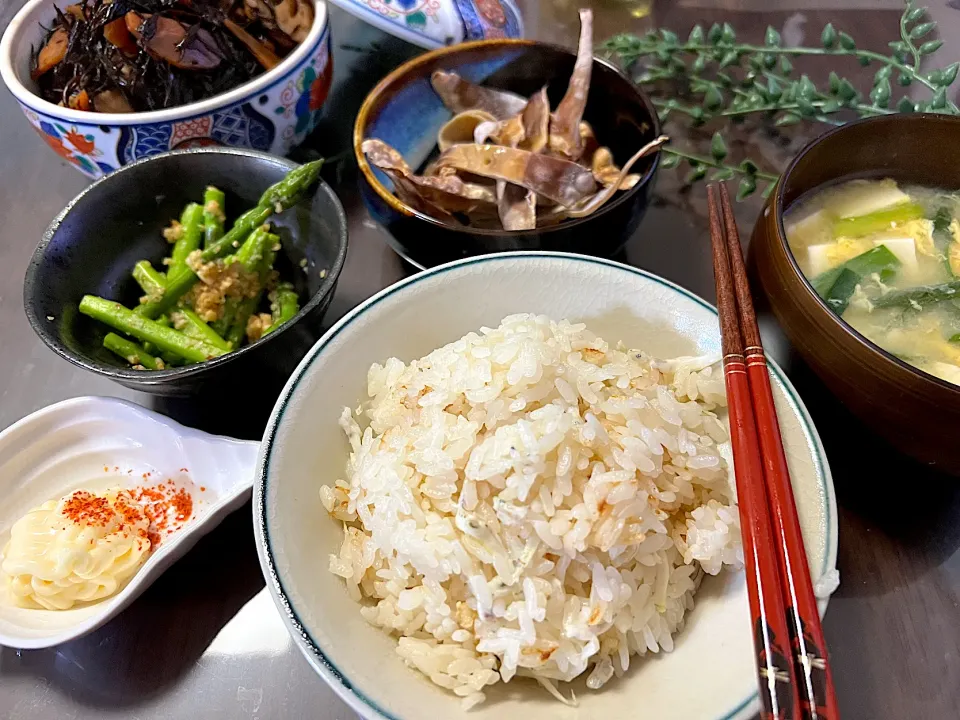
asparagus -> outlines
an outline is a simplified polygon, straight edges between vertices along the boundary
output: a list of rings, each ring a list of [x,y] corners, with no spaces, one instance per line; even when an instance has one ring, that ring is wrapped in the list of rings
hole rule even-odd
[[[237,247],[253,229],[261,225],[272,215],[284,211],[297,204],[302,198],[305,192],[316,180],[323,164],[323,159],[299,166],[293,170],[283,179],[266,190],[261,197],[257,206],[240,217],[229,232],[205,250],[202,259],[207,262],[220,257],[229,252],[230,247]]]
[[[229,351],[232,347],[202,319],[190,309],[184,308],[173,314],[174,327],[189,337],[211,345],[225,351]]]
[[[205,192],[203,210],[204,240],[204,248],[207,248],[224,235],[225,209],[225,196],[223,192],[214,186],[208,186]]]
[[[276,212],[282,212],[298,203],[307,189],[318,177],[323,161],[319,160],[301,166],[290,172],[284,179],[267,189],[262,196],[257,206],[240,217],[226,234],[203,251],[201,258],[202,262],[210,262],[228,253],[231,247],[239,248],[241,244],[254,229],[262,225]],[[168,271],[168,284],[163,298],[155,303],[149,303],[139,306],[137,313],[147,318],[155,318],[172,308],[183,294],[187,293],[197,280],[196,274],[187,267],[183,272],[176,274]]]
[[[168,271],[170,277],[188,269],[186,260],[190,254],[199,248],[201,240],[201,235],[203,228],[203,208],[195,203],[189,203],[183,211],[181,218],[182,233],[174,245]]]
[[[151,355],[142,347],[114,333],[108,333],[103,340],[103,346],[116,354],[133,366],[141,366],[149,370],[161,370],[165,368],[163,361]]]
[[[164,362],[169,365],[181,363],[182,359],[172,353],[160,353],[159,349],[154,344],[149,342],[145,342],[142,347],[146,352],[152,355],[160,355]],[[166,315],[162,315],[154,321],[166,327],[171,327],[170,318]]]
[[[273,267],[275,259],[275,253],[273,249],[279,241],[279,237],[265,232],[264,237],[264,248],[257,264],[259,270],[260,290],[252,297],[245,298],[239,302],[232,322],[226,337],[227,341],[231,343],[233,347],[239,347],[245,334],[249,319],[260,303],[263,295],[266,282]]]
[[[298,296],[291,283],[284,282],[278,285],[271,295],[271,306],[272,320],[271,324],[264,332],[265,335],[275,330],[280,326],[294,317],[299,310],[299,301]]]
[[[157,346],[161,351],[172,352],[191,362],[202,362],[225,353],[222,349],[188,337],[179,331],[164,326],[132,311],[118,303],[94,296],[86,295],[81,301],[79,307],[80,312],[102,322],[119,331],[145,342],[150,342]]]
[[[951,300],[960,299],[960,280],[955,280],[943,284],[923,286],[891,292],[881,296],[872,302],[875,308],[881,308],[898,307],[920,309],[925,305]]]
[[[834,237],[859,237],[890,229],[893,225],[924,217],[924,208],[917,203],[907,202],[860,216],[843,218],[834,223]]]
[[[154,268],[150,262],[146,260],[141,260],[135,264],[132,274],[135,279],[145,293],[145,299],[141,302],[155,301],[160,299],[165,291],[166,281],[166,277]]]
[[[224,259],[224,263],[238,262],[247,273],[258,272],[260,263],[264,256],[274,245],[277,240],[276,235],[270,235],[266,225],[262,225],[251,233],[235,255]],[[232,297],[228,297],[225,302],[222,315],[212,326],[214,331],[218,334],[225,337],[229,335],[243,300]]]

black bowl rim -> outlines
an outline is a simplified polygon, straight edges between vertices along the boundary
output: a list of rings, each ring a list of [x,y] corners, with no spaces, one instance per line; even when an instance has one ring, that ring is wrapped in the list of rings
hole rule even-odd
[[[227,147],[203,147],[170,151],[144,158],[123,166],[91,183],[70,201],[49,224],[31,258],[25,275],[23,295],[24,308],[29,324],[45,344],[61,357],[78,366],[123,383],[151,386],[159,386],[175,380],[190,378],[202,373],[215,370],[280,336],[322,302],[333,292],[347,255],[348,235],[346,214],[337,195],[327,183],[319,178],[316,192],[323,192],[332,200],[336,215],[337,254],[319,289],[292,319],[266,337],[237,350],[201,363],[162,370],[136,370],[101,364],[68,350],[49,329],[50,322],[38,316],[33,300],[33,289],[48,246],[64,220],[78,203],[102,184],[112,182],[117,177],[139,166],[164,161],[172,156],[187,155],[229,155],[272,162],[289,171],[300,165],[286,158],[250,149]]]
[[[935,376],[896,357],[865,336],[837,315],[815,291],[810,281],[803,273],[787,241],[783,218],[786,211],[784,197],[787,181],[796,167],[826,139],[845,132],[855,132],[863,125],[894,123],[922,123],[933,121],[957,125],[960,134],[960,117],[936,113],[914,113],[906,114],[883,115],[860,119],[831,129],[819,135],[802,148],[782,173],[774,197],[778,239],[794,272],[800,279],[810,298],[848,335],[854,339],[865,352],[872,353],[927,382],[943,390],[960,396],[960,386]]]
[[[652,181],[660,165],[660,150],[652,156],[652,163],[641,179],[635,186],[587,217],[569,220],[547,227],[513,231],[469,227],[449,224],[420,212],[404,203],[382,185],[373,173],[361,149],[367,123],[372,107],[387,87],[400,81],[413,69],[438,57],[484,48],[538,47],[553,50],[575,58],[575,53],[567,48],[554,44],[527,39],[490,39],[457,44],[436,49],[417,56],[399,66],[384,78],[369,92],[360,108],[354,125],[353,149],[362,177],[381,198],[396,211],[452,232],[491,237],[534,237],[578,227],[602,217],[630,200]],[[659,117],[648,95],[613,64],[594,55],[593,64],[600,64],[620,77],[632,89],[644,107],[651,124],[654,138],[662,135]]]

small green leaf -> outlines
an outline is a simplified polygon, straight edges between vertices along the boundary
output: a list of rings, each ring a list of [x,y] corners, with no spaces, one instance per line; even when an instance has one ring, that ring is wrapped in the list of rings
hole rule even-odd
[[[780,127],[794,125],[799,123],[803,120],[800,116],[793,113],[785,113],[776,119],[775,125]]]
[[[661,152],[661,167],[669,169],[677,167],[680,162],[680,157],[669,153],[668,151]]]
[[[909,49],[906,43],[902,41],[898,40],[887,43],[889,47],[896,52],[900,53],[907,52]]]
[[[801,78],[798,84],[798,96],[808,99],[813,97],[817,92],[816,86],[805,73]]]
[[[801,115],[806,117],[810,117],[818,113],[815,107],[808,98],[798,97],[796,102]]]
[[[926,74],[926,80],[932,84],[932,85],[937,86],[941,85],[943,80],[943,73],[939,70],[933,70]]]
[[[669,45],[673,45],[677,44],[678,40],[677,34],[669,30],[665,29],[661,29],[660,32],[663,41]]]
[[[909,33],[909,37],[914,40],[918,39],[928,34],[936,27],[936,22],[926,22],[915,26]]]
[[[889,104],[891,93],[891,86],[888,80],[884,80],[873,87],[869,95],[869,96],[874,105],[881,108],[886,108]]]
[[[702,54],[698,54],[693,63],[691,69],[694,74],[698,74],[702,72],[706,67],[708,61],[706,56]]]
[[[785,56],[781,56],[780,61],[781,72],[786,75],[788,75],[793,71],[793,66],[790,60]]]
[[[842,103],[836,99],[832,99],[824,102],[820,107],[820,114],[828,114],[836,112],[842,107]]]
[[[903,113],[909,113],[914,112],[916,108],[914,103],[910,99],[906,97],[902,97],[898,103],[897,108],[898,112]]]
[[[779,32],[771,26],[768,26],[765,34],[765,44],[770,47],[779,47],[781,43],[781,37]]]
[[[884,65],[875,73],[874,80],[875,84],[884,80],[887,80],[891,77],[893,69],[891,65]]]
[[[722,32],[721,41],[724,43],[731,44],[736,41],[736,34],[733,28],[730,24],[725,22],[722,28]]]
[[[705,116],[704,112],[702,108],[698,106],[694,106],[690,109],[689,113],[693,125],[698,126],[702,125],[705,121]]]
[[[710,86],[704,94],[703,103],[704,108],[711,111],[716,109],[722,105],[723,101],[723,96],[716,87]]]
[[[909,86],[912,82],[912,78],[909,74],[902,73],[897,77],[898,84],[905,87]]]
[[[705,35],[703,28],[700,24],[696,24],[688,36],[688,43],[701,45],[704,41]]]
[[[725,87],[731,87],[734,83],[734,79],[728,74],[721,72],[717,72],[716,79]]]
[[[727,156],[728,152],[726,145],[719,131],[713,134],[710,151],[714,159],[718,162],[722,161]]]
[[[946,92],[946,88],[939,88],[933,96],[930,102],[930,109],[938,111],[944,109],[947,103]]]
[[[920,19],[924,16],[926,12],[926,8],[922,7],[917,7],[909,10],[906,14],[906,21],[909,23],[915,22]]]
[[[735,171],[730,168],[722,168],[712,173],[709,179],[712,182],[720,182],[728,180],[735,176]]]
[[[850,35],[844,32],[840,32],[838,36],[839,40],[840,47],[846,50],[851,51],[855,49],[856,47],[855,41],[853,39]]]
[[[840,79],[836,72],[831,71],[829,75],[829,88],[830,94],[836,95],[838,93],[840,86]]]
[[[858,60],[859,64],[864,67],[867,67],[870,63],[871,62],[870,58],[865,56],[862,56],[858,58]]]
[[[705,177],[707,170],[704,165],[697,163],[692,168],[685,178],[685,184],[691,184],[700,180],[701,180]]]
[[[752,176],[747,176],[740,179],[737,195],[737,200],[740,201],[754,193],[756,189],[756,179]]]
[[[952,85],[957,78],[958,74],[958,70],[960,70],[960,62],[955,62],[943,70],[942,85],[945,87]]]
[[[720,69],[738,64],[739,58],[739,53],[735,50],[730,50],[724,54],[719,64]]]
[[[711,44],[717,44],[721,40],[723,33],[723,28],[719,24],[715,23],[711,27],[707,34],[707,38]]]
[[[772,70],[776,66],[777,60],[776,54],[767,53],[762,56],[764,68]]]
[[[823,29],[821,37],[821,43],[825,49],[831,49],[835,46],[837,38],[837,34],[831,22],[829,23]]]
[[[770,101],[776,102],[782,95],[782,91],[778,82],[773,77],[769,77],[767,85],[767,95]]]
[[[943,44],[943,40],[936,40],[934,41],[929,41],[922,44],[918,49],[918,50],[921,55],[928,55],[933,53],[937,51]]]

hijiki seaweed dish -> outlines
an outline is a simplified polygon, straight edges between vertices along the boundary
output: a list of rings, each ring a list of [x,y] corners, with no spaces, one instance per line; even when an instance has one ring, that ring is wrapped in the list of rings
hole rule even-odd
[[[39,95],[47,101],[76,110],[117,113],[159,110],[199,101],[227,91],[272,68],[305,39],[314,21],[314,0],[82,0],[63,9],[54,7],[55,15],[42,42],[34,48],[31,60],[31,77],[37,84]]]
[[[437,70],[431,77],[432,86],[454,116],[438,131],[438,157],[418,176],[398,152],[380,139],[365,139],[361,148],[370,163],[385,173],[392,182],[397,198],[417,211],[445,222],[489,229],[529,230],[591,215],[619,192],[633,188],[642,177],[629,172],[640,159],[657,151],[669,139],[662,135],[641,148],[619,168],[609,148],[600,145],[590,125],[582,120],[588,98],[593,61],[592,12],[583,9],[577,58],[565,95],[555,109],[550,108],[546,86],[528,99],[507,91],[474,84],[454,73]]]

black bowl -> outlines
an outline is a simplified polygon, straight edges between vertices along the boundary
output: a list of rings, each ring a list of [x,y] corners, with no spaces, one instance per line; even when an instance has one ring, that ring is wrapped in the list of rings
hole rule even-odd
[[[422,167],[434,151],[438,129],[451,117],[429,82],[434,70],[452,71],[475,83],[515,92],[527,98],[546,85],[552,108],[556,106],[566,90],[576,56],[567,49],[527,40],[486,40],[442,48],[414,58],[390,74],[371,91],[358,114],[354,131],[354,149],[360,169],[360,191],[372,217],[390,233],[393,250],[420,267],[430,267],[467,256],[514,250],[553,250],[612,257],[634,233],[648,205],[659,160],[657,154],[634,166],[643,179],[629,191],[621,193],[592,216],[545,228],[525,231],[486,230],[451,225],[414,210],[394,197],[388,178],[368,164],[360,147],[366,138],[380,139],[397,149],[415,170]],[[660,123],[651,101],[635,84],[608,63],[595,58],[584,119],[592,125],[599,143],[610,147],[617,162],[621,164],[660,133]]]
[[[157,371],[135,371],[101,346],[108,327],[79,313],[78,303],[85,294],[95,294],[135,308],[142,292],[130,273],[137,260],[148,259],[158,266],[171,249],[160,233],[189,201],[201,201],[207,184],[224,190],[229,220],[255,205],[264,190],[298,165],[290,161],[255,151],[227,148],[203,148],[157,155],[126,166],[94,182],[69,203],[46,230],[30,262],[25,278],[24,304],[29,323],[44,342],[64,359],[134,389],[159,395],[191,395],[206,387],[240,383],[239,387],[288,376],[322,332],[321,321],[333,295],[347,252],[346,218],[342,206],[330,187],[321,181],[313,196],[271,220],[283,240],[276,269],[294,284],[304,304],[295,318],[256,343],[203,363]]]

